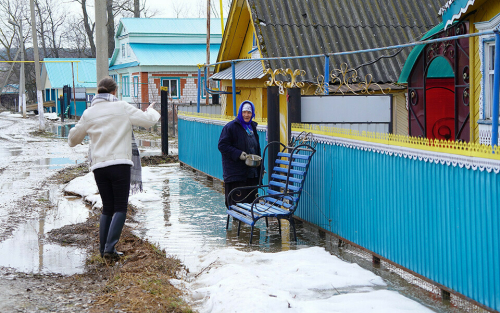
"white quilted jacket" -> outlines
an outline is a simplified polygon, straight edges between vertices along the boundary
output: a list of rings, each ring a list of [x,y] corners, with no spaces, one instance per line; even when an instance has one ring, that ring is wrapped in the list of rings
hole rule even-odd
[[[69,147],[73,147],[82,142],[88,133],[90,139],[91,163],[91,170],[117,164],[128,164],[133,165],[132,158],[132,125],[145,127],[146,128],[153,126],[160,119],[160,114],[152,108],[148,108],[145,112],[138,109],[126,102],[122,101],[110,102],[103,100],[94,102],[93,106],[85,110],[80,120],[70,131],[68,138]]]

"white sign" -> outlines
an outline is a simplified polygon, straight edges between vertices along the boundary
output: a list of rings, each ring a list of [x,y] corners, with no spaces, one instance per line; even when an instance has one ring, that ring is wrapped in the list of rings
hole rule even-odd
[[[371,96],[303,96],[301,100],[301,122],[304,123],[391,123],[391,101],[392,97],[389,95],[373,95]]]

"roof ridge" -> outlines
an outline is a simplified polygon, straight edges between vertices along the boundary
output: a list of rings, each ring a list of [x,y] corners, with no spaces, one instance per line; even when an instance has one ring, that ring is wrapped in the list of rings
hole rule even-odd
[[[274,26],[290,26],[303,27],[301,26],[308,27],[315,27],[322,26],[320,27],[339,28],[366,28],[381,27],[394,28],[398,27],[405,28],[419,28],[424,27],[429,28],[431,28],[437,25],[400,25],[396,24],[392,25],[379,24],[365,25],[336,25],[314,24],[298,24],[292,23],[294,24],[282,23],[284,24],[276,23],[268,23],[261,21],[266,25],[262,25],[265,26],[269,25]]]

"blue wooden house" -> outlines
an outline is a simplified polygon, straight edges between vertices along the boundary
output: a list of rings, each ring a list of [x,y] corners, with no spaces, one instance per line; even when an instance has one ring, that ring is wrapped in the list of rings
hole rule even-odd
[[[180,103],[196,102],[197,92],[197,64],[202,64],[206,62],[206,18],[121,18],[115,36],[115,47],[110,64],[109,73],[119,85],[118,97],[128,102],[145,105],[151,101],[159,101],[160,87],[168,86],[170,101]],[[211,25],[210,56],[211,62],[215,61],[220,46],[222,35],[220,23],[214,21]]]

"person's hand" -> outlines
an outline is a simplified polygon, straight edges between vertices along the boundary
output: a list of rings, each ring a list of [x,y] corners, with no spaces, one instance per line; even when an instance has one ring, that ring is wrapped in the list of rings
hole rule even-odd
[[[156,102],[152,102],[148,107],[148,109],[151,108],[155,109],[154,108],[154,104],[155,106]]]
[[[246,152],[242,152],[239,158],[241,159],[239,160],[244,160],[242,161],[246,160],[247,154]]]

